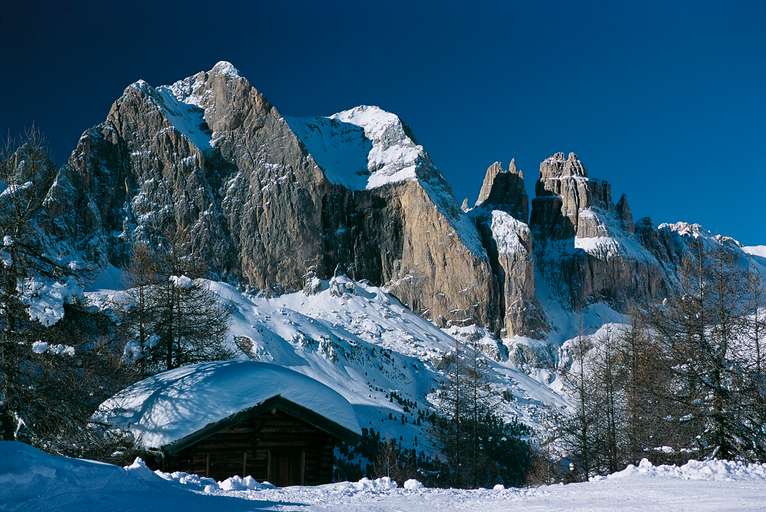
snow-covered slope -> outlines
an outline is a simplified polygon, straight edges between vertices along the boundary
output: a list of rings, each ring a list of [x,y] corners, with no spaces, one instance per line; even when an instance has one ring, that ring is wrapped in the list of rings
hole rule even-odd
[[[204,282],[220,296],[232,313],[230,328],[231,341],[240,358],[273,363],[309,376],[330,387],[351,403],[361,427],[376,430],[385,437],[399,439],[402,443],[428,452],[432,450],[426,423],[417,419],[429,411],[429,395],[438,387],[441,376],[437,368],[444,355],[453,350],[457,339],[463,342],[474,336],[484,336],[483,351],[493,357],[491,378],[499,390],[508,389],[515,398],[503,405],[507,417],[516,417],[536,429],[547,408],[563,406],[565,402],[544,383],[539,382],[502,359],[503,344],[482,329],[473,327],[444,331],[412,312],[380,288],[352,281],[344,276],[338,276],[328,281],[315,280],[312,293],[298,292],[270,298],[247,295],[227,284],[209,281]],[[102,290],[86,293],[91,305],[100,309],[125,300],[125,292]]]
[[[486,512],[514,510],[537,511],[655,511],[664,510],[704,512],[739,511],[763,511],[763,493],[766,486],[766,465],[715,461],[703,462],[693,461],[683,466],[653,466],[646,461],[605,478],[585,483],[518,489],[503,488],[468,490],[424,488],[411,479],[401,486],[387,478],[337,483],[312,487],[297,486],[282,488],[259,484],[251,478],[234,477],[222,482],[183,473],[151,472],[139,459],[126,468],[83,460],[53,456],[17,442],[0,442],[0,507],[3,511],[50,512],[110,511],[131,512],[158,510],[188,512],[214,510],[225,512],[264,510],[305,511],[456,511],[481,510]]]

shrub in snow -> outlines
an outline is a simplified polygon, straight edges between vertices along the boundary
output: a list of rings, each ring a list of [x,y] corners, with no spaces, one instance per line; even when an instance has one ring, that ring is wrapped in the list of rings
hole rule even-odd
[[[409,479],[405,481],[403,485],[404,489],[409,490],[416,490],[421,489],[425,486],[419,481],[415,479]]]
[[[29,277],[19,283],[18,290],[22,302],[26,305],[30,319],[35,320],[47,327],[54,325],[64,316],[64,304],[71,303],[78,297],[82,295],[82,290],[74,279],[70,278],[65,282],[53,281],[49,279],[42,280],[36,277]]]
[[[34,353],[41,354],[47,351],[49,346],[47,342],[42,341],[38,340],[39,341],[35,341],[32,345],[32,350]]]

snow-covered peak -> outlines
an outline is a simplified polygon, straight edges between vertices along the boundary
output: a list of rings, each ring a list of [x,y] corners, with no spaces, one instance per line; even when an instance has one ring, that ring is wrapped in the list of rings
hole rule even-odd
[[[668,230],[677,233],[682,236],[690,236],[694,238],[698,238],[702,236],[711,236],[711,233],[703,229],[701,225],[696,223],[690,223],[682,221],[674,223],[663,223],[658,226],[658,230]]]
[[[240,77],[238,69],[231,63],[227,61],[218,61],[209,72],[211,74],[225,75],[226,76]]]
[[[376,106],[368,106],[364,105],[334,114],[329,118],[360,127],[364,130],[365,137],[371,141],[372,147],[367,155],[368,167],[370,174],[366,188],[370,189],[397,182],[415,179],[418,160],[424,157],[424,152],[422,146],[416,144],[408,135],[404,126],[399,117]]]
[[[746,253],[755,256],[766,258],[766,245],[759,245],[755,246],[745,246],[741,249]]]
[[[675,223],[663,223],[658,226],[658,230],[662,231],[664,230],[672,232],[682,237],[690,237],[696,239],[701,239],[712,242],[733,247],[741,248],[742,244],[732,237],[711,232],[699,224],[680,221]]]
[[[423,148],[415,143],[408,135],[399,117],[376,106],[359,106],[327,117],[286,118],[287,122],[312,156],[330,181],[354,190],[372,189],[393,183],[416,179],[416,172],[419,160],[424,158]]]
[[[373,105],[361,105],[359,106],[333,114],[329,117],[335,119],[362,127],[365,131],[365,134],[371,139],[382,139],[386,131],[392,127],[402,129],[402,135],[407,136],[403,134],[402,124],[400,118],[395,114],[388,112],[377,106]]]
[[[151,92],[152,88],[144,79],[139,79],[127,86],[126,91],[131,89],[146,93]]]

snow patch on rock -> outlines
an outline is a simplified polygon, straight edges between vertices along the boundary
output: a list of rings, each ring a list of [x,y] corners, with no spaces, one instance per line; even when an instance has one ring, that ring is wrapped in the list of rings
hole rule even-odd
[[[492,211],[491,228],[493,237],[497,245],[497,249],[500,254],[527,254],[527,249],[524,240],[530,240],[530,231],[528,225],[516,219],[506,212],[499,210]]]

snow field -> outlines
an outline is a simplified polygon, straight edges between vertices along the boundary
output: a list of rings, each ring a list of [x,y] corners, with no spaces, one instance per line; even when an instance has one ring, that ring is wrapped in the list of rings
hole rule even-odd
[[[723,461],[691,461],[683,466],[653,466],[646,461],[604,478],[585,483],[516,489],[503,488],[467,490],[423,488],[417,481],[409,480],[401,487],[387,477],[309,487],[301,486],[278,488],[247,477],[234,477],[220,482],[190,474],[153,472],[139,459],[125,468],[90,461],[54,456],[18,442],[0,442],[0,511],[27,511],[75,512],[84,510],[190,512],[209,510],[228,512],[249,510],[310,511],[460,511],[479,510],[486,512],[517,509],[531,512],[572,511],[655,511],[661,510],[707,512],[718,511],[763,511],[766,492],[766,464],[747,464]]]

